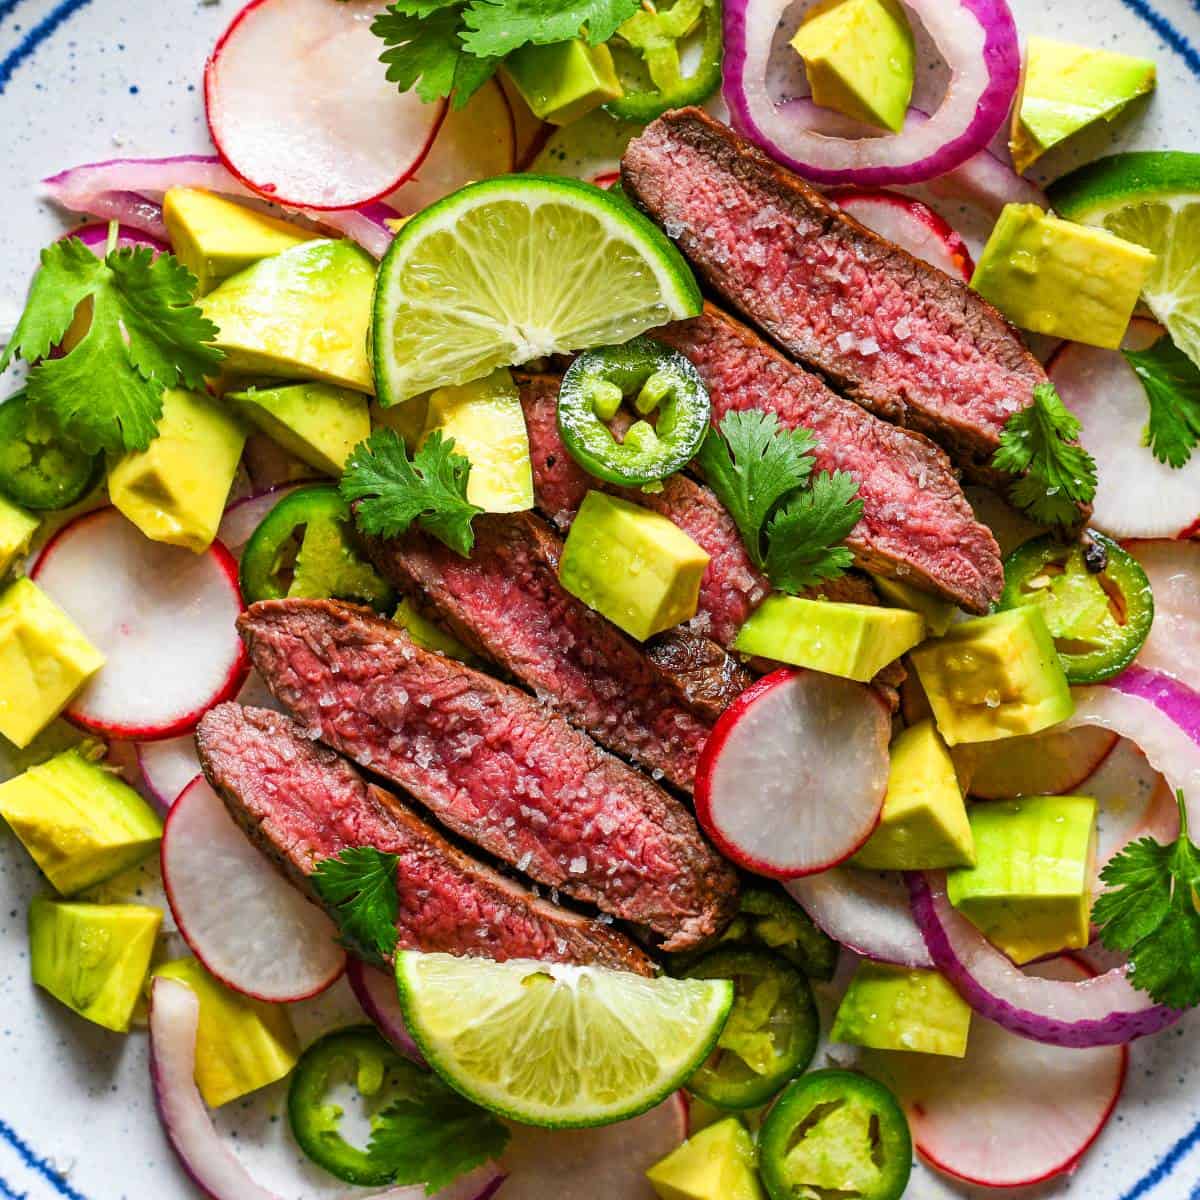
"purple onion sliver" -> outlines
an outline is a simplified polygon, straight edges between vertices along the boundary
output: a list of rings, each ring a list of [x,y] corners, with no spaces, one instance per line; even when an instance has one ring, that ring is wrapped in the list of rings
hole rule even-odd
[[[428,1065],[415,1040],[408,1030],[399,1004],[395,982],[388,974],[351,957],[347,966],[347,978],[354,994],[365,1014],[377,1027],[382,1035],[403,1055],[422,1067]]]
[[[1134,664],[1111,680],[1107,685],[1125,694],[1137,696],[1147,700],[1168,717],[1195,742],[1200,743],[1200,694],[1178,681],[1162,673],[1140,667]]]
[[[162,240],[137,228],[124,224],[119,224],[117,242],[118,248],[141,246],[149,247],[157,253],[170,252],[170,245]],[[62,237],[76,237],[92,250],[107,246],[109,230],[108,224],[96,223],[87,225],[65,232]]]

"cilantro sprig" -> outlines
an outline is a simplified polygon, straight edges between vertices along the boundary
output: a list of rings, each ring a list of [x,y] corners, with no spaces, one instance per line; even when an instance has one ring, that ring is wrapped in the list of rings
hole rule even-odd
[[[1167,336],[1163,336],[1147,349],[1139,351],[1124,351],[1124,356],[1139,378],[1146,393],[1149,409],[1145,440],[1156,459],[1176,469],[1189,463],[1193,451],[1200,442],[1200,368]]]
[[[318,863],[310,881],[319,898],[332,910],[344,937],[351,947],[374,959],[388,959],[394,951],[398,940],[396,925],[399,913],[399,900],[397,888],[397,856],[369,847],[352,847]]]
[[[1033,389],[1033,403],[1011,415],[1000,435],[1000,445],[992,460],[992,467],[1019,476],[1009,492],[1015,506],[1025,511],[1039,524],[1072,526],[1078,522],[1078,504],[1090,503],[1095,495],[1097,480],[1096,465],[1090,454],[1075,442],[1082,428],[1079,419],[1064,405],[1052,383],[1043,383]]]

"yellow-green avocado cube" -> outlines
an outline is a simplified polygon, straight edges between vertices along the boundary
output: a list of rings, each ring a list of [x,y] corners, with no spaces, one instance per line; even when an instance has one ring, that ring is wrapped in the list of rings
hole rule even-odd
[[[1039,610],[1026,606],[954,624],[942,638],[927,642],[910,655],[943,738],[950,747],[965,742],[984,742],[1037,732],[1066,719],[1075,710],[1071,692],[1046,623]]]
[[[71,895],[111,877],[141,861],[154,851],[162,835],[162,821],[144,799],[130,786],[95,760],[103,749],[94,743],[71,748],[0,785],[0,814],[60,894]]]
[[[40,522],[38,518],[0,496],[0,577],[4,576],[11,568],[18,558],[27,552],[33,535],[39,527]]]
[[[511,53],[504,62],[504,71],[536,117],[553,124],[567,125],[602,105],[623,95],[623,89],[617,77],[612,55],[607,45],[589,46],[581,37],[567,41],[543,45],[528,44]]]
[[[206,1104],[214,1109],[275,1082],[290,1073],[299,1058],[299,1046],[286,1006],[263,1003],[235,992],[218,981],[194,958],[183,958],[157,967],[153,974],[175,980],[189,987],[200,1003],[196,1045],[195,1081]]]
[[[1078,46],[1033,36],[1028,41],[1019,97],[1013,111],[1010,146],[1016,171],[1023,172],[1053,146],[1099,120],[1113,121],[1134,99],[1153,90],[1156,80],[1155,62],[1105,50]]]
[[[661,1200],[763,1200],[764,1194],[755,1169],[755,1151],[748,1131],[735,1117],[728,1117],[701,1130],[648,1170],[645,1176]]]
[[[924,720],[900,733],[891,746],[887,790],[879,824],[867,843],[851,860],[854,866],[879,870],[919,870],[972,865],[975,861],[974,842],[955,768],[949,752],[930,719]]]
[[[1153,253],[1104,229],[1076,224],[1047,213],[1034,204],[1006,204],[977,264],[970,286],[1020,327],[1035,332],[1110,349],[1119,348],[1140,295],[1156,261]]]
[[[874,586],[888,606],[916,612],[924,618],[928,635],[941,637],[952,624],[957,609],[955,605],[914,587],[900,580],[881,576],[872,576]]]
[[[697,612],[700,583],[710,560],[704,550],[668,519],[625,500],[589,490],[569,531],[558,568],[562,587],[639,641],[690,619]]]
[[[24,748],[56,717],[90,677],[105,663],[105,656],[93,646],[66,613],[28,578],[11,583],[0,596],[0,733],[19,748]]]
[[[131,904],[109,905],[63,902],[40,897],[33,899],[28,916],[32,981],[84,1018],[115,1032],[127,1032],[144,986],[162,916],[160,909]]]
[[[913,90],[915,70],[915,50],[912,32],[902,7],[894,0],[827,0],[811,8],[790,43],[804,61],[814,102],[863,122],[898,133],[902,129]]]
[[[816,600],[773,594],[759,606],[739,631],[734,648],[742,653],[761,656],[826,673],[864,682],[873,678],[881,669],[924,640],[925,622],[918,613],[877,606]]]
[[[245,432],[240,423],[214,401],[201,394],[171,389],[163,393],[163,413],[158,423],[158,435],[145,450],[132,452],[113,462],[109,472],[109,492],[113,505],[149,539],[182,547],[197,553],[205,552],[216,536],[245,444]]]
[[[837,1011],[830,1037],[832,1041],[880,1049],[926,1053],[962,1058],[966,1052],[972,1009],[937,970],[908,968],[862,960]]]
[[[176,187],[167,190],[163,200],[163,217],[177,259],[198,278],[198,295],[204,295],[222,280],[265,258],[320,236],[283,220],[266,215],[244,205],[201,189]]]
[[[454,636],[426,617],[407,596],[400,600],[392,619],[407,631],[410,637],[418,646],[471,665],[479,663],[475,655]]]
[[[226,393],[224,398],[236,411],[288,452],[323,474],[339,477],[352,450],[370,435],[371,423],[368,399],[360,392],[328,384],[311,382],[272,388],[252,388],[242,392]]]
[[[1096,802],[1085,796],[1046,796],[973,804],[969,813],[977,858],[975,866],[955,869],[947,873],[948,896],[952,904],[1018,965],[1062,950],[1081,948],[1089,944],[1090,885],[1094,868],[1096,828]]]
[[[223,367],[230,374],[255,374],[302,380],[317,379],[371,394],[374,379],[366,350],[377,264],[363,250],[350,241],[317,240],[305,243],[258,262],[224,281],[198,302],[204,314],[218,326],[216,344],[227,354]]]

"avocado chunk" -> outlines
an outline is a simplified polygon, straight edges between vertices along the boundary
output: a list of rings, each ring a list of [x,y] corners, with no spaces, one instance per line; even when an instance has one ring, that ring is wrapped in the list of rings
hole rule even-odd
[[[602,105],[624,95],[609,48],[603,44],[590,46],[580,37],[569,41],[540,45],[531,44],[521,47],[506,58],[503,69],[535,116],[556,126],[570,124]]]
[[[226,353],[224,368],[230,374],[253,374],[305,380],[315,379],[367,393],[373,392],[373,378],[367,348],[376,266],[368,254],[350,241],[313,240],[262,260],[224,281],[198,303],[204,314],[220,329],[215,343]]]
[[[767,597],[739,631],[733,647],[742,653],[761,656],[826,673],[864,682],[869,681],[884,667],[921,642],[926,634],[924,620],[918,613],[876,606],[806,599],[775,594]]]
[[[871,125],[897,133],[903,128],[915,79],[915,48],[912,32],[902,7],[894,0],[828,0],[811,8],[790,44],[804,61],[814,103]]]
[[[558,573],[562,587],[639,641],[690,619],[697,612],[700,584],[710,559],[703,549],[668,519],[625,500],[589,490],[572,525],[562,552]]]
[[[204,296],[218,283],[258,261],[320,236],[283,220],[271,217],[246,206],[204,190],[178,187],[167,190],[163,200],[163,217],[177,259],[198,278],[198,295]]]
[[[879,824],[864,847],[851,860],[854,866],[878,870],[917,870],[972,865],[975,861],[975,850],[963,798],[951,755],[929,719],[904,730],[892,743],[887,790]]]
[[[941,637],[952,624],[957,609],[955,605],[914,587],[902,581],[882,576],[872,576],[873,584],[887,606],[916,612],[924,618],[926,629],[930,636]]]
[[[703,1129],[648,1170],[645,1176],[661,1200],[763,1200],[764,1194],[755,1169],[755,1152],[749,1133],[738,1119],[729,1116]]]
[[[113,462],[108,473],[111,503],[150,539],[203,553],[216,537],[247,437],[239,422],[205,395],[172,389],[163,393],[163,413],[157,425],[158,435],[145,450],[132,452]]]
[[[972,1009],[937,970],[908,968],[862,960],[837,1011],[830,1040],[878,1049],[925,1053],[962,1058],[966,1052]]]
[[[351,451],[371,434],[371,424],[368,399],[359,392],[328,384],[312,382],[271,388],[255,388],[226,394],[224,399],[233,405],[236,411],[292,455],[326,475],[339,476]]]
[[[52,722],[85,683],[105,663],[105,657],[89,641],[67,614],[28,578],[12,582],[0,595],[0,733],[20,749],[25,747]]]
[[[1003,210],[977,264],[970,286],[1022,329],[1109,349],[1119,348],[1142,290],[1156,262],[1153,253],[1104,229],[1071,223],[1044,211],[1034,204],[1007,204]]]
[[[534,501],[531,460],[527,430],[519,393],[507,368],[500,368],[486,378],[463,385],[436,389],[428,398],[425,437],[436,430],[455,441],[455,450],[471,462],[466,499],[488,513],[512,513],[532,509]]]
[[[195,958],[183,958],[157,967],[153,974],[181,982],[192,990],[199,1004],[196,1054],[195,1081],[207,1106],[216,1108],[284,1078],[294,1067],[299,1057],[299,1046],[286,1006],[267,1004],[235,992],[216,980]]]
[[[1029,38],[1020,91],[1013,113],[1010,148],[1017,172],[1023,172],[1047,151],[1081,130],[1101,120],[1112,122],[1135,99],[1154,90],[1156,79],[1155,62],[1109,51],[1064,43],[1040,37]]]
[[[1037,732],[1066,719],[1075,709],[1070,689],[1045,620],[1038,609],[1026,606],[954,624],[941,639],[930,641],[910,654],[943,739],[951,746],[966,742],[984,742]]]
[[[1085,796],[1045,796],[973,804],[969,814],[977,855],[976,865],[948,871],[947,885],[949,901],[1017,964],[1068,949],[1082,948],[1089,943],[1090,883],[1093,876],[1096,832],[1096,802]]]
[[[0,577],[4,577],[17,560],[27,552],[32,538],[40,525],[40,520],[30,513],[0,496]]]
[[[162,821],[134,789],[96,761],[103,749],[96,743],[87,743],[67,750],[0,785],[0,813],[58,892],[68,896],[109,878],[144,859],[156,849],[162,834]]]
[[[406,597],[400,601],[392,619],[407,631],[411,639],[420,647],[472,665],[478,662],[477,658],[456,638],[422,614],[410,599]]]
[[[33,899],[28,916],[32,981],[82,1017],[115,1032],[128,1032],[132,1017],[141,997],[163,913],[157,908],[128,904],[107,905],[63,902],[40,897]]]

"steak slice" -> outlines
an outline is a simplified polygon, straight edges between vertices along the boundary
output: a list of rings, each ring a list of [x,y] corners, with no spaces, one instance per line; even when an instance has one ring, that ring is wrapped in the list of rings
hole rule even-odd
[[[681,683],[610,622],[566,591],[557,580],[562,543],[538,517],[525,513],[510,515],[482,515],[474,523],[476,541],[469,560],[419,531],[397,539],[368,538],[367,549],[377,569],[399,590],[427,599],[458,638],[477,652],[497,662],[556,711],[610,749],[659,774],[681,789],[691,790],[700,753],[714,720],[691,704]]]
[[[399,627],[364,610],[332,601],[282,600],[255,603],[237,622],[256,666],[274,695],[297,716],[308,732],[370,770],[403,787],[452,830],[540,882],[660,934],[665,950],[689,948],[722,930],[736,910],[738,889],[735,871],[706,843],[691,813],[680,802],[521,691],[415,645]]]
[[[988,481],[1000,431],[1011,414],[1030,405],[1033,387],[1046,381],[1045,372],[1011,325],[970,288],[866,229],[726,127],[693,107],[666,113],[629,144],[622,160],[623,188],[669,232],[710,285],[790,353],[823,373],[857,402],[887,420],[923,431],[944,446],[961,466]]]
[[[318,900],[307,880],[320,862],[350,847],[368,846],[398,856],[398,948],[504,960],[514,958],[601,965],[644,975],[654,974],[652,962],[627,937],[597,922],[549,903],[458,849],[429,826],[395,795],[368,783],[338,754],[308,739],[293,720],[274,711],[225,703],[208,712],[197,729],[196,742],[205,775],[249,838],[311,899]]]

